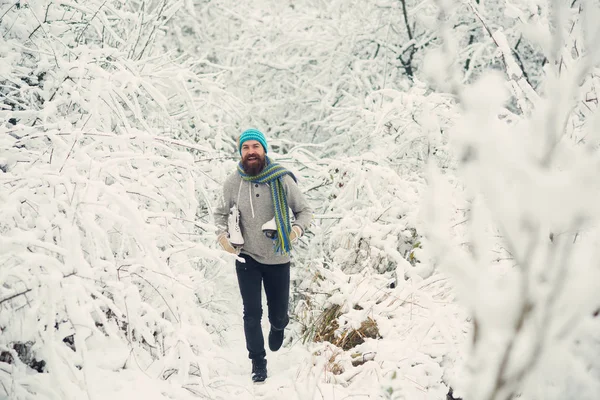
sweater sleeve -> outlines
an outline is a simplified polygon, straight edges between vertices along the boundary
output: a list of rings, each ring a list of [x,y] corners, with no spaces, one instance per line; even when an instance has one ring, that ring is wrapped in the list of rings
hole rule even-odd
[[[313,219],[313,211],[305,197],[296,183],[288,174],[284,178],[284,184],[286,192],[288,204],[294,214],[295,218],[294,225],[299,225],[304,233],[308,229]]]
[[[217,205],[213,213],[216,230],[215,231],[217,235],[220,235],[221,233],[228,232],[228,218],[231,207],[232,206],[231,201],[230,179],[228,178],[225,182],[223,186],[221,194],[217,202]]]

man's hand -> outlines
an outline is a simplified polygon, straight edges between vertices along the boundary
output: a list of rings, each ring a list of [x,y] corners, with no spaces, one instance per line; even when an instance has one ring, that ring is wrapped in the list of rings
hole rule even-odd
[[[303,234],[303,230],[298,225],[294,225],[290,233],[290,242],[292,243],[296,243],[298,240]]]
[[[232,254],[239,255],[241,248],[234,247],[231,243],[228,238],[227,233],[226,234],[225,232],[220,234],[217,238],[217,240],[220,246],[227,252]]]

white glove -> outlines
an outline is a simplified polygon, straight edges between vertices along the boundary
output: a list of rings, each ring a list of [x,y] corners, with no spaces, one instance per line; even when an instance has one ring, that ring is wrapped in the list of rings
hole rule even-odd
[[[303,230],[298,225],[294,225],[290,233],[290,242],[294,245],[303,234]]]

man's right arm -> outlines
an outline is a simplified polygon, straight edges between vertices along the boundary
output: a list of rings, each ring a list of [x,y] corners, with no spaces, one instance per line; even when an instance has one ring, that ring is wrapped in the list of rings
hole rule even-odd
[[[221,194],[214,212],[214,220],[216,228],[216,234],[220,235],[228,232],[228,217],[230,208],[228,205],[228,201],[225,196],[227,194],[224,187]]]
[[[232,246],[229,240],[228,225],[228,218],[231,207],[232,206],[229,192],[227,188],[228,186],[229,178],[224,183],[221,195],[214,212],[214,218],[216,229],[217,241],[224,251],[234,254],[239,254],[240,249]]]

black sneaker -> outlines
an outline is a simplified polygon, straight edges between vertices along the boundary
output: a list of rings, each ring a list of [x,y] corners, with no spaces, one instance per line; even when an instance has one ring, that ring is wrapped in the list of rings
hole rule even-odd
[[[284,338],[284,330],[276,330],[271,327],[268,338],[269,346],[270,350],[274,352],[280,349],[281,346]]]
[[[261,383],[265,381],[267,377],[267,363],[266,359],[263,358],[259,359],[252,359],[252,381],[255,383]]]

